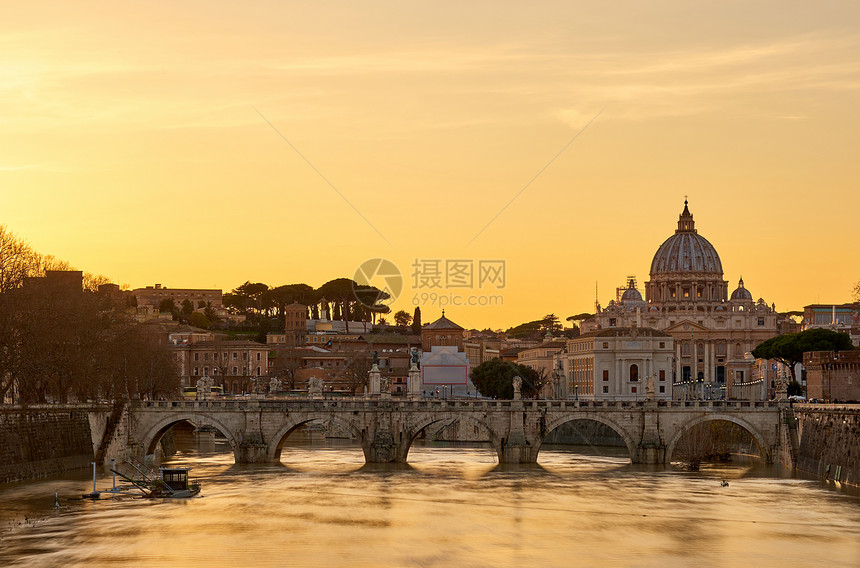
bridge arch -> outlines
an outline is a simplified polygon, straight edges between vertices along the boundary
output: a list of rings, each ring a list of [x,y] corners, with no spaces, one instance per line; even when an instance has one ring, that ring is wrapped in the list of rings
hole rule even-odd
[[[144,456],[154,454],[158,444],[165,433],[172,427],[181,422],[187,422],[198,428],[202,426],[212,426],[224,435],[230,445],[234,455],[234,461],[238,463],[239,459],[238,452],[238,444],[234,433],[220,421],[204,414],[200,414],[196,413],[182,413],[174,414],[155,423],[147,432],[141,440],[141,444],[144,451]]]
[[[578,421],[589,420],[603,424],[613,430],[623,441],[628,450],[628,453],[632,463],[636,463],[638,455],[638,447],[637,442],[633,438],[624,428],[614,421],[603,416],[589,413],[578,413],[572,413],[564,414],[552,419],[547,423],[545,434],[540,438],[538,447],[535,456],[538,456],[546,438],[557,428],[568,423]]]
[[[672,439],[667,445],[665,455],[665,465],[670,464],[677,444],[684,434],[688,432],[697,425],[708,422],[715,422],[722,421],[734,423],[742,428],[751,435],[757,446],[762,458],[768,463],[772,463],[771,449],[762,435],[754,425],[740,417],[729,414],[721,414],[719,415],[712,415],[700,416],[690,420],[679,426]]]
[[[316,421],[329,421],[344,427],[352,433],[359,441],[364,449],[364,443],[365,435],[360,426],[351,420],[345,419],[337,415],[320,413],[318,414],[304,415],[302,418],[294,419],[283,426],[274,434],[268,445],[267,454],[269,461],[275,463],[280,462],[282,449],[287,439],[292,432],[301,426]]]
[[[406,463],[410,449],[418,435],[428,427],[434,424],[450,421],[451,422],[457,421],[468,424],[478,430],[482,430],[488,434],[489,440],[500,462],[502,458],[502,439],[486,422],[472,417],[467,414],[457,416],[429,414],[430,415],[419,415],[416,420],[409,425],[402,433],[401,443],[398,448],[397,462]],[[461,440],[464,441],[479,441],[477,440]]]

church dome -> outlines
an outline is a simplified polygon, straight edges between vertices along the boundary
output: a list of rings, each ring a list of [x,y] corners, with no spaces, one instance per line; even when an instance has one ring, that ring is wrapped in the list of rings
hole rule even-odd
[[[634,288],[627,288],[622,295],[621,299],[622,303],[637,302],[644,302],[640,292]]]
[[[730,299],[735,300],[752,301],[753,299],[751,294],[749,290],[744,287],[744,283],[742,278],[740,278],[738,288],[731,293]]]
[[[697,233],[692,216],[685,199],[685,208],[679,217],[678,228],[673,236],[668,238],[658,249],[652,261],[650,272],[652,277],[656,274],[670,272],[694,272],[717,273],[722,275],[723,271],[720,258],[716,250],[709,241]]]

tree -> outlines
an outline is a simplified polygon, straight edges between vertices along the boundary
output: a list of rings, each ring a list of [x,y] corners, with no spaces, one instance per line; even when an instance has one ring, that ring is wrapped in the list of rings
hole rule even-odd
[[[34,252],[26,242],[7,229],[5,225],[0,225],[0,294],[20,287],[26,277],[34,275],[39,265],[38,255]]]
[[[165,298],[159,302],[159,311],[163,313],[174,313],[177,309],[175,302],[172,298]]]
[[[541,328],[543,324],[543,320],[535,320],[535,321],[524,323],[508,329],[505,333],[511,338],[528,339],[538,339],[539,337]]]
[[[339,305],[341,318],[345,323],[345,331],[349,334],[349,321],[350,307],[354,302],[358,301],[355,295],[355,290],[358,285],[353,280],[346,278],[338,278],[325,283],[317,290],[320,295],[331,301],[335,302]]]
[[[281,380],[283,388],[290,391],[295,390],[298,378],[296,373],[301,367],[300,355],[284,350],[278,350],[275,358],[272,373],[276,377]]]
[[[757,358],[774,360],[788,367],[793,381],[797,381],[795,366],[803,361],[803,353],[811,351],[833,351],[852,350],[853,346],[849,335],[822,328],[814,328],[802,332],[785,334],[774,337],[758,345],[751,353]]]
[[[0,364],[4,365],[0,387],[5,394],[12,386],[6,377],[14,377],[18,400],[24,403],[65,402],[71,399],[83,401],[99,398],[125,399],[130,396],[154,396],[172,394],[178,390],[179,380],[175,364],[167,352],[167,346],[157,344],[144,334],[140,325],[130,318],[123,302],[109,296],[85,290],[52,289],[47,292],[39,286],[24,287],[0,295]]]
[[[554,314],[549,314],[542,318],[541,323],[541,330],[545,332],[555,333],[561,330],[562,326],[559,322],[559,318]]]
[[[189,324],[195,327],[205,329],[209,329],[211,325],[209,318],[204,313],[195,311],[190,314],[189,319]]]
[[[412,320],[412,316],[411,316],[404,310],[400,310],[394,314],[394,320],[396,325],[401,326],[409,326]]]
[[[570,322],[578,327],[581,326],[581,322],[593,317],[593,314],[587,313],[580,313],[566,318],[566,321]]]
[[[416,306],[414,312],[412,322],[412,333],[415,335],[420,335],[422,330],[421,313],[420,307]]]
[[[181,305],[181,313],[186,322],[190,317],[194,311],[194,304],[188,299],[184,299]]]
[[[852,295],[854,302],[860,303],[860,281],[859,279],[852,289]],[[860,315],[860,306],[858,306],[858,315]]]
[[[787,396],[802,396],[803,394],[802,386],[797,381],[791,380],[787,387]]]
[[[343,374],[343,378],[351,393],[354,394],[368,384],[371,367],[371,353],[367,350],[362,351],[357,351],[350,354],[345,363],[345,369]]]
[[[511,362],[506,362],[496,358],[485,362],[472,369],[470,376],[472,382],[481,395],[501,399],[513,399],[513,378],[518,375],[523,379],[521,395],[528,398],[536,396],[540,391],[542,380],[539,373],[531,368]]]
[[[264,295],[269,289],[268,285],[261,283],[253,283],[247,281],[232,291],[233,295],[243,300],[244,310],[252,310],[258,315],[263,312],[263,299]]]

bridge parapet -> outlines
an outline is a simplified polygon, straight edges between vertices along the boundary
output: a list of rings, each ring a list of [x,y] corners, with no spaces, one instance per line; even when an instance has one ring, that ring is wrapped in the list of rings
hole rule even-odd
[[[771,409],[786,407],[787,403],[772,401],[727,401],[717,400],[669,401],[582,401],[560,400],[507,401],[472,399],[454,399],[390,400],[355,398],[322,400],[272,397],[257,399],[242,399],[218,398],[204,401],[192,400],[145,401],[132,402],[132,406],[137,409],[246,409],[250,408],[270,410],[289,409],[347,409],[409,411],[430,409],[491,410],[509,410],[513,408],[526,411],[544,409],[645,409],[649,408],[670,409],[704,409],[708,410]],[[845,405],[803,405],[803,407],[828,408],[845,408]]]
[[[210,400],[137,401],[131,404],[133,431],[129,441],[148,453],[153,450],[161,435],[175,423],[186,420],[198,426],[212,426],[222,431],[233,447],[237,462],[277,461],[286,438],[295,428],[313,421],[332,422],[349,431],[359,440],[369,462],[405,461],[412,442],[424,429],[434,425],[456,425],[455,430],[463,441],[490,441],[499,456],[500,462],[528,463],[536,461],[543,440],[555,428],[570,421],[591,420],[604,423],[624,439],[634,463],[667,463],[671,458],[672,449],[684,432],[701,422],[723,420],[735,423],[750,431],[769,461],[779,440],[780,410],[786,403],[739,401],[607,401],[447,399],[385,400],[377,398],[330,399],[284,398],[239,399],[218,398]]]

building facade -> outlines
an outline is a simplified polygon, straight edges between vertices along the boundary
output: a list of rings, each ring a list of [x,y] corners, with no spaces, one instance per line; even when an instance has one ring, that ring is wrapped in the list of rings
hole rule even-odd
[[[816,351],[804,353],[804,367],[806,368],[807,398],[833,402],[860,401],[860,349],[850,351]]]
[[[557,379],[567,380],[560,394],[565,397],[582,400],[644,400],[649,397],[655,399],[672,399],[674,338],[669,334],[655,329],[634,327],[618,327],[587,332],[567,341],[566,348],[556,356]]]
[[[672,376],[673,382],[697,382],[725,389],[726,395],[732,397],[732,384],[749,382],[754,377],[755,359],[748,355],[758,344],[778,334],[780,318],[774,305],[769,305],[761,298],[756,301],[741,277],[730,295],[728,282],[724,280],[721,260],[714,246],[697,231],[693,217],[685,200],[676,231],[659,246],[652,260],[649,279],[646,283],[644,300],[633,279],[628,279],[628,284],[619,301],[612,300],[605,310],[597,306],[596,314],[581,325],[584,333],[637,325],[663,331],[672,336],[674,346]]]
[[[836,305],[832,304],[812,304],[804,307],[802,329],[805,330],[817,328],[824,328],[850,335],[854,347],[860,347],[860,304],[856,302]]]
[[[221,290],[213,289],[172,289],[164,287],[160,284],[156,284],[153,286],[149,286],[132,290],[132,294],[136,299],[139,307],[150,306],[157,308],[161,302],[171,298],[178,307],[186,300],[190,301],[195,308],[199,307],[201,302],[214,308],[221,308],[223,295]]]
[[[225,341],[215,339],[186,343],[171,344],[169,347],[178,366],[182,386],[196,386],[196,381],[204,376],[211,377],[215,384],[223,387],[225,393],[241,394],[254,391],[254,384],[268,377],[268,349],[266,345],[250,341]]]
[[[423,326],[421,339],[422,349],[420,366],[422,386],[422,393],[441,396],[467,396],[477,392],[469,377],[470,367],[469,357],[464,348],[464,328],[445,317],[443,309],[442,315],[438,320]]]

